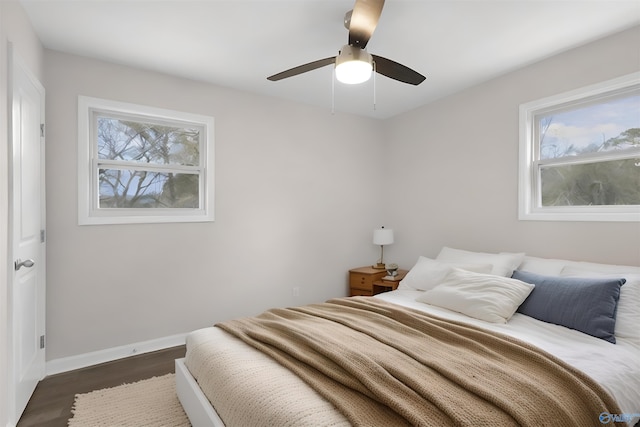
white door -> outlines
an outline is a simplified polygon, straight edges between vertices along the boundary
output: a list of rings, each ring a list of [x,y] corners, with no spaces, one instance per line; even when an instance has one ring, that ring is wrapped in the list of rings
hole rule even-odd
[[[22,413],[38,382],[45,375],[45,353],[44,349],[45,313],[44,174],[44,88],[22,64],[10,47],[11,73],[11,139],[10,206],[9,229],[13,279],[9,285],[10,335],[9,355],[10,371],[9,409],[11,413],[10,422],[15,424]]]

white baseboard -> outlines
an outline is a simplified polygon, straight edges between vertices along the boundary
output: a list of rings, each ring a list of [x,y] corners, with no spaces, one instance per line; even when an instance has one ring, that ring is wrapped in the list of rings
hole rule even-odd
[[[46,362],[46,374],[47,376],[79,369],[136,355],[155,351],[177,346],[184,345],[187,333],[175,335],[151,340],[97,351],[58,359],[54,359]]]

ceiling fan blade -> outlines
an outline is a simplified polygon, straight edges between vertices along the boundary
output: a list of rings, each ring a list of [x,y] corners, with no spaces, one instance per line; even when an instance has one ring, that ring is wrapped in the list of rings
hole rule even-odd
[[[349,30],[349,45],[356,46],[364,49],[372,35],[378,23],[384,4],[384,0],[357,0],[351,15]]]
[[[376,55],[372,55],[375,65],[375,71],[392,79],[402,82],[414,85],[418,85],[424,81],[426,77],[415,71],[403,65],[391,60]]]
[[[335,63],[335,55],[334,57],[330,57],[319,60],[295,67],[268,77],[266,78],[271,81],[276,81],[290,77],[300,74]]]

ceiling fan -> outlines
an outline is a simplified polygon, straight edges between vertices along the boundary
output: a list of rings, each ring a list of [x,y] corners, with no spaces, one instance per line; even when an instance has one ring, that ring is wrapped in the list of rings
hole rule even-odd
[[[277,81],[320,68],[335,63],[336,78],[343,83],[354,84],[361,83],[369,79],[373,71],[395,80],[414,85],[418,85],[425,80],[425,76],[403,65],[380,56],[369,54],[365,48],[376,27],[384,5],[384,0],[357,0],[353,9],[346,13],[344,23],[349,32],[348,44],[342,47],[337,56],[329,57],[295,67],[266,78],[271,81]]]

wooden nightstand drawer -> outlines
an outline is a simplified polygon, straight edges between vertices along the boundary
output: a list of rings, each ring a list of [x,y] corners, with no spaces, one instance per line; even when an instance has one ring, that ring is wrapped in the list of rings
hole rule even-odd
[[[373,282],[379,278],[377,276],[355,273],[350,274],[350,279],[349,283],[350,287],[365,290],[371,291],[373,288]]]
[[[362,267],[360,268],[356,268],[349,271],[349,280],[350,294],[351,296],[360,295],[373,295],[373,283],[386,275],[386,270],[375,269],[371,267]]]

